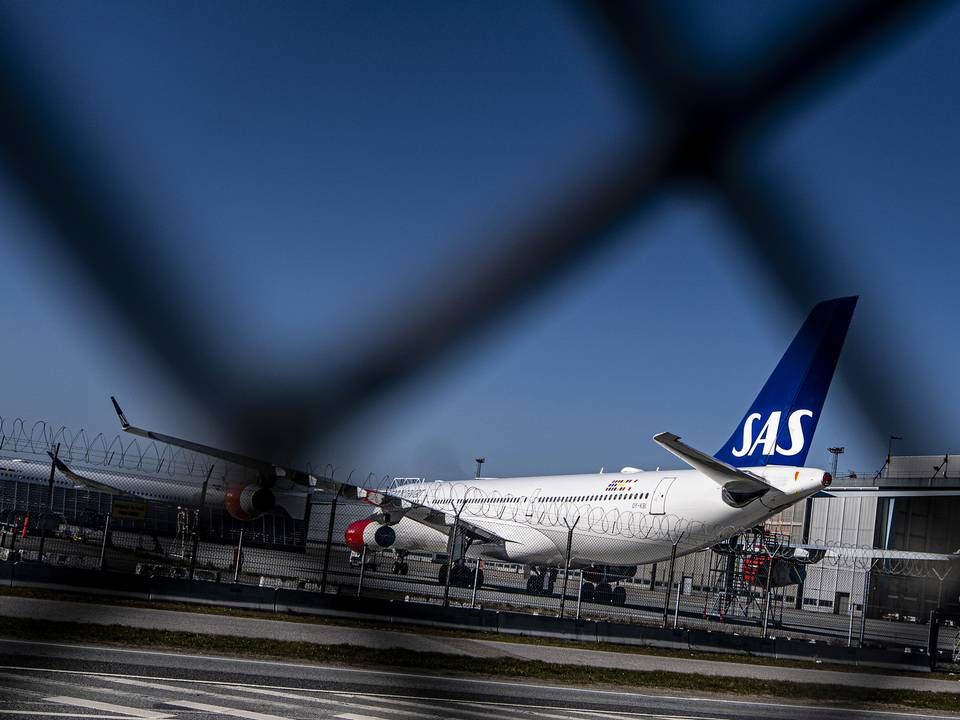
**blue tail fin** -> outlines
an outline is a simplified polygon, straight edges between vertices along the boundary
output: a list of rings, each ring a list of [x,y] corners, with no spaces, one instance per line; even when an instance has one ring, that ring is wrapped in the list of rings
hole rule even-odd
[[[858,297],[848,297],[821,302],[813,308],[784,355],[731,437],[716,455],[717,459],[736,467],[753,467],[771,464],[800,466],[804,464],[851,319]]]

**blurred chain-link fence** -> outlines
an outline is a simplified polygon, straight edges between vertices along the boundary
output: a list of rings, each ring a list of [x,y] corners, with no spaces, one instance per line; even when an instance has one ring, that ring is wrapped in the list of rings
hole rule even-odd
[[[342,428],[400,384],[421,375],[609,245],[621,229],[666,194],[694,187],[712,194],[728,212],[745,246],[762,262],[771,284],[800,313],[820,299],[820,289],[835,284],[827,247],[778,180],[755,162],[766,139],[785,121],[872,53],[882,52],[942,3],[875,0],[826,4],[821,15],[786,30],[735,75],[703,67],[677,44],[657,3],[576,3],[574,12],[607,55],[622,88],[654,121],[643,142],[604,156],[558,195],[538,204],[543,212],[492,239],[481,257],[469,259],[470,272],[449,272],[460,279],[442,296],[428,295],[387,312],[363,350],[336,365],[304,363],[325,370],[265,384],[239,376],[210,342],[200,303],[181,296],[146,247],[164,247],[160,227],[141,215],[131,189],[112,180],[110,164],[56,105],[45,78],[13,31],[0,39],[0,163],[46,230],[48,240],[95,289],[124,331],[190,396],[226,425],[234,449],[285,463]],[[735,626],[740,633],[776,632],[879,642],[896,638],[906,645],[922,645],[921,617],[906,616],[902,607],[870,605],[871,587],[885,575],[922,575],[939,587],[945,582],[923,566],[846,566],[831,557],[805,569],[803,582],[781,587],[775,580],[781,561],[765,549],[695,552],[613,578],[589,569],[554,567],[534,576],[528,567],[486,560],[482,579],[471,569],[449,580],[437,553],[352,552],[341,542],[347,522],[362,519],[365,506],[342,502],[330,547],[326,539],[328,503],[319,497],[301,522],[271,514],[241,523],[222,511],[146,504],[142,517],[122,518],[113,506],[119,500],[94,490],[57,487],[51,499],[44,486],[10,475],[2,485],[3,547],[26,558],[40,554],[37,524],[46,535],[43,562],[144,574],[189,575],[208,581],[285,585],[353,594],[387,593],[422,602],[529,608],[537,612],[683,624],[710,628]],[[210,467],[205,460],[167,448],[14,422],[3,422],[3,454],[44,453],[59,442],[63,456],[80,465],[199,480]],[[894,427],[937,425],[941,398],[913,398],[890,378],[910,378],[910,365],[898,344],[886,344],[882,363],[868,353],[873,330],[868,327],[847,350],[847,381],[867,419],[883,437]],[[696,544],[721,531],[678,516],[612,515],[595,500],[550,501],[535,510],[563,537],[565,520],[580,519],[601,543],[604,536]]]

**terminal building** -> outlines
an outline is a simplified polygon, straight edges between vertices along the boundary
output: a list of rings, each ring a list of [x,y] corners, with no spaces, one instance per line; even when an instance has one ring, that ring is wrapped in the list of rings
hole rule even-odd
[[[951,554],[960,548],[960,455],[918,456],[892,456],[881,472],[867,475],[853,472],[837,477],[830,489],[773,517],[766,525],[771,531],[788,535],[793,542]],[[839,562],[828,557],[808,569],[804,585],[786,589],[785,601],[803,609],[847,614],[851,602],[859,612],[866,592],[868,616],[925,620],[937,606],[957,605],[960,594],[960,567],[951,564],[860,560]],[[789,597],[791,589],[798,590],[793,598]]]

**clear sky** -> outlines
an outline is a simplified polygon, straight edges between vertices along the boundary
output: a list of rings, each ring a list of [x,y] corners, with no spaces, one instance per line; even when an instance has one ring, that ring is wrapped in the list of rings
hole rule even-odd
[[[0,22],[28,39],[33,58],[56,78],[66,114],[93,138],[169,240],[150,251],[173,258],[171,284],[190,294],[238,365],[277,376],[360,344],[383,309],[457,277],[437,271],[534,207],[566,176],[647,127],[623,99],[605,56],[566,5],[545,3],[137,3],[9,3]],[[671,196],[625,230],[620,242],[425,380],[406,388],[367,415],[323,457],[363,471],[443,477],[472,474],[474,455],[486,455],[489,474],[543,473],[676,465],[649,437],[665,429],[712,453],[725,441],[802,321],[783,301],[760,265],[744,254],[726,217],[708,195]],[[861,294],[851,336],[864,316],[885,335],[872,338],[878,363],[893,346],[911,360],[910,378],[897,378],[918,400],[936,395],[949,414],[936,433],[891,426],[907,451],[960,453],[958,290],[960,71],[960,6],[946,10],[818,97],[772,136],[761,162],[785,180],[816,227],[839,278],[824,294]],[[107,396],[116,394],[135,423],[216,442],[219,428],[131,345],[82,281],[46,245],[0,168],[1,413],[106,431],[116,428]],[[755,3],[689,3],[671,10],[706,62],[733,66],[774,29],[812,10],[810,3],[787,3],[754,15]],[[847,446],[842,468],[876,470],[882,462],[888,440],[862,422],[850,391],[834,385],[807,464],[829,465],[827,446]]]

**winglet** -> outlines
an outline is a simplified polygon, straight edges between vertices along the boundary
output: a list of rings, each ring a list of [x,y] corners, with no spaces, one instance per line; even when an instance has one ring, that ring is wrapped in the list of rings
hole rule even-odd
[[[130,423],[128,422],[126,417],[123,411],[119,405],[115,397],[111,395],[111,400],[120,422],[122,431],[130,427]]]

